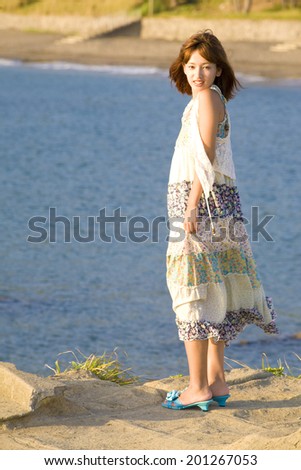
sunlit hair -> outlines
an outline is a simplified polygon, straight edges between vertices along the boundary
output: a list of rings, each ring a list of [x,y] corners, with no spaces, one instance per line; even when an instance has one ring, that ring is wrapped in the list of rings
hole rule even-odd
[[[183,44],[177,58],[171,65],[169,71],[169,75],[171,82],[174,82],[177,88],[181,93],[191,95],[192,93],[191,87],[184,72],[184,66],[190,59],[193,52],[198,51],[202,57],[222,70],[221,75],[215,78],[214,83],[221,89],[222,93],[227,100],[233,98],[236,92],[241,86],[239,82],[236,78],[232,67],[229,62],[225,51],[221,43],[213,33],[209,30],[205,30],[192,35]]]

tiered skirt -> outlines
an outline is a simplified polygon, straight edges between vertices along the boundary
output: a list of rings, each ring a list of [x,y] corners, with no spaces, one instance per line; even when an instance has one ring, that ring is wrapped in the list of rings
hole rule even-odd
[[[170,231],[167,253],[167,283],[172,299],[180,341],[212,338],[216,341],[223,340],[227,346],[248,324],[255,324],[268,334],[278,333],[275,321],[276,316],[271,298],[266,296],[258,274],[246,229],[246,222],[242,213],[238,189],[234,180],[217,173],[216,178],[208,203],[212,219],[210,219],[204,195],[200,201],[198,207],[198,228],[195,234],[185,234],[183,220],[192,183],[187,181],[168,185],[168,210]]]

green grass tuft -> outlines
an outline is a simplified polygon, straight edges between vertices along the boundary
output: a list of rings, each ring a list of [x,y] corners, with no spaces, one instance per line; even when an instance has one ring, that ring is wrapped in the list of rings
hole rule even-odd
[[[46,364],[45,366],[52,370],[56,376],[65,374],[71,371],[87,371],[91,373],[101,380],[104,380],[116,383],[120,385],[127,385],[139,382],[138,381],[138,377],[132,374],[130,369],[123,369],[118,357],[116,349],[110,353],[104,353],[100,356],[93,354],[86,356],[78,350],[77,351],[81,358],[81,359],[72,351],[67,351],[59,354],[59,356],[70,354],[73,356],[73,360],[70,361],[68,366],[63,370],[59,360],[56,360],[54,368]]]
[[[276,376],[281,376],[285,375],[284,372],[284,367],[282,364],[282,363],[281,359],[278,359],[277,364],[278,362],[278,367],[271,367],[268,360],[267,356],[264,352],[262,355],[262,370],[269,372]]]
[[[175,375],[169,376],[169,379],[174,379],[183,377],[183,374],[180,373]]]

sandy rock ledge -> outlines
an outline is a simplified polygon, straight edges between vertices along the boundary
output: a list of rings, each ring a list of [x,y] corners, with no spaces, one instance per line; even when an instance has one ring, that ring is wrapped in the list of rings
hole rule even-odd
[[[90,375],[77,373],[45,378],[17,370],[13,364],[0,363],[0,425],[0,449],[78,449],[97,450],[118,449],[144,450],[156,449],[161,450],[254,449],[301,450],[301,379],[275,376],[263,371],[246,368],[233,369],[226,374],[231,390],[231,397],[226,408],[221,408],[214,404],[206,414],[197,408],[181,411],[166,410],[160,406],[168,390],[183,389],[187,384],[187,377],[168,378],[137,385],[122,386],[97,379]]]

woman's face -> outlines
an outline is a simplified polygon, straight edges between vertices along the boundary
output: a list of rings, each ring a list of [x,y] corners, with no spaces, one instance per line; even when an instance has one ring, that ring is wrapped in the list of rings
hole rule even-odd
[[[221,75],[221,69],[217,68],[216,64],[208,62],[197,50],[192,53],[188,62],[184,66],[184,72],[187,78],[188,82],[191,87],[193,96],[196,96],[197,93],[202,90],[208,88],[213,84],[216,77]]]

